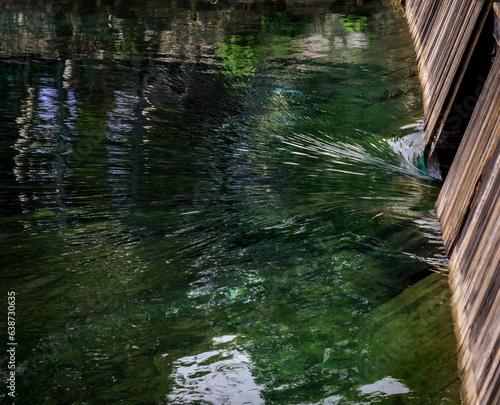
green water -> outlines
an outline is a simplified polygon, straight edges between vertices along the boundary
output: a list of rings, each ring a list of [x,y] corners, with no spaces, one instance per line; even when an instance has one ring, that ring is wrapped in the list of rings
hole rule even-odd
[[[460,404],[456,346],[450,314],[444,251],[432,209],[441,185],[420,166],[422,143],[419,121],[423,114],[412,46],[403,17],[388,1],[296,2],[102,2],[59,1],[38,3],[13,0],[0,4],[0,53],[1,289],[5,304],[1,322],[0,345],[7,348],[7,291],[16,291],[16,399],[9,397],[6,383],[0,391],[1,404]],[[0,371],[3,381],[7,380],[7,356],[3,356]]]

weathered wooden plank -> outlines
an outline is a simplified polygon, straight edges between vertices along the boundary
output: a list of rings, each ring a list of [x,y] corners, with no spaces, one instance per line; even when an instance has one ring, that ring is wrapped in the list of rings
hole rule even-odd
[[[467,0],[461,1],[419,0],[407,1],[406,13],[411,35],[415,45],[419,68],[419,73],[423,91],[424,109],[426,117],[425,129],[426,137],[426,156],[430,157],[439,137],[454,100],[460,84],[493,0]]]
[[[494,61],[436,205],[436,214],[441,223],[443,239],[447,252],[451,256],[449,281],[452,291],[453,316],[460,349],[460,361],[463,403],[467,405],[500,405],[500,167],[500,52]],[[407,0],[407,18],[417,51],[426,117],[426,139],[428,150],[432,151],[458,90],[492,1],[452,0]]]
[[[497,124],[500,117],[500,55],[497,55],[480,97],[449,173],[436,204],[436,214],[441,223],[443,240],[448,253],[450,253],[464,223],[484,172],[500,140],[500,134]]]
[[[493,5],[493,10],[495,15],[494,22],[494,36],[498,46],[499,44],[500,46],[500,2],[494,2]]]
[[[459,344],[461,348],[461,363],[464,404],[498,404],[500,381],[500,297],[499,293],[500,285],[500,199],[498,193],[500,189],[500,148],[496,148],[485,172],[483,181],[472,206],[468,217],[450,260],[450,282],[453,293],[453,309]],[[497,117],[495,131],[500,134],[500,121]]]

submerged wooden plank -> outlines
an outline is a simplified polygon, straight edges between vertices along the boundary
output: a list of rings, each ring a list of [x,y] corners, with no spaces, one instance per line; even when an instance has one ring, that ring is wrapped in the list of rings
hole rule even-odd
[[[494,152],[498,147],[500,139],[500,132],[498,128],[498,122],[500,118],[500,53],[495,59],[494,63],[472,116],[465,134],[436,204],[436,214],[441,223],[443,240],[448,253],[450,254],[466,219],[471,205],[481,183],[481,180]]]
[[[407,1],[406,12],[411,34],[415,45],[419,68],[419,73],[423,91],[424,109],[426,117],[425,127],[426,139],[426,156],[430,156],[436,144],[452,105],[490,7],[493,0],[466,0],[462,1],[422,0]]]

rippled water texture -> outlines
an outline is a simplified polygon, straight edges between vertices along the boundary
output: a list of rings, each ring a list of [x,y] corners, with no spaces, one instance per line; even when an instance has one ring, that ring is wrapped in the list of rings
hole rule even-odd
[[[0,48],[1,292],[17,291],[17,404],[459,404],[456,347],[450,315],[445,260],[438,226],[431,212],[441,185],[421,167],[421,99],[412,46],[402,14],[387,1],[264,2],[94,1],[25,2],[10,0],[0,2]],[[6,320],[3,316],[0,345],[7,345]],[[6,358],[2,357],[1,380],[7,377]],[[10,403],[3,385],[1,403]]]

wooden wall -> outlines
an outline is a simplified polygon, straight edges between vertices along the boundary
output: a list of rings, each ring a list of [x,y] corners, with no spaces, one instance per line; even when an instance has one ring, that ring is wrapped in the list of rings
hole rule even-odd
[[[460,372],[462,380],[462,396],[464,405],[500,405],[500,53],[497,47],[497,53],[437,202],[436,213],[441,225],[444,245],[450,258],[449,269],[449,280],[452,292],[453,314],[460,352]],[[407,17],[419,60],[420,76],[424,94],[424,106],[426,117],[426,137],[431,151],[439,135],[442,120],[449,112],[448,105],[455,96],[468,64],[475,62],[470,58],[487,13],[491,11],[492,2],[468,0],[407,0]]]
[[[415,46],[419,69],[419,76],[423,91],[424,110],[426,118],[425,122],[426,144],[425,156],[428,161],[438,141],[465,72],[492,4],[492,0],[406,0],[406,14],[409,27]]]
[[[437,202],[436,210],[443,232],[443,238],[450,253],[450,284],[452,291],[453,313],[459,343],[463,384],[463,398],[465,404],[500,404],[500,199],[500,55],[496,56],[495,62],[444,186]]]

